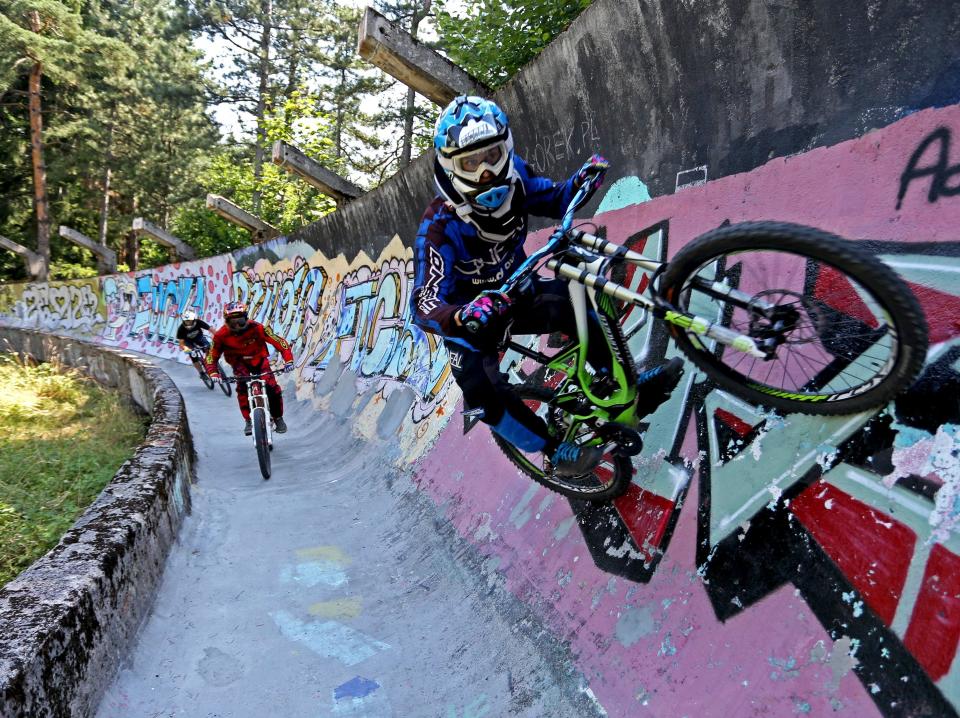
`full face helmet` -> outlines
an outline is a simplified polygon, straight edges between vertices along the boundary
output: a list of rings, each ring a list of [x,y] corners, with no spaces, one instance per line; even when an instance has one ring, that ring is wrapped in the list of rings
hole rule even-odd
[[[223,309],[223,316],[226,324],[231,331],[237,332],[241,332],[247,328],[248,324],[248,308],[246,304],[238,301],[226,303]]]
[[[198,317],[196,311],[190,309],[186,309],[181,315],[182,322],[185,327],[191,330],[195,325]]]
[[[494,102],[475,96],[458,96],[442,111],[436,123],[434,142],[436,151],[435,180],[440,193],[456,210],[460,217],[476,227],[480,236],[488,241],[501,242],[513,237],[525,226],[526,215],[523,210],[524,190],[513,163],[513,140],[506,114]]]

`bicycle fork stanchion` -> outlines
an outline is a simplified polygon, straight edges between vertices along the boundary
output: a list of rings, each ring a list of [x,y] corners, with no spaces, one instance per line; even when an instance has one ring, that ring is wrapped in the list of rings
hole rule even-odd
[[[550,259],[545,266],[559,276],[595,289],[617,300],[643,307],[664,320],[697,334],[717,341],[736,350],[757,358],[766,359],[768,354],[759,349],[752,338],[733,331],[708,319],[665,308],[662,304],[599,275],[562,262],[556,259]],[[641,262],[631,262],[642,266],[648,264],[658,267],[660,263],[645,261]]]

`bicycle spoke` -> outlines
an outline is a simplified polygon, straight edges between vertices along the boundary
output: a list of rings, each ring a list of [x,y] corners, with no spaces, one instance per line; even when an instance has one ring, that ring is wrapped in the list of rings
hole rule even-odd
[[[711,262],[690,276],[681,295],[683,308],[706,303],[723,308],[717,315],[727,317],[727,327],[741,334],[751,336],[764,327],[771,327],[760,338],[777,336],[778,345],[771,360],[744,362],[746,354],[727,348],[718,355],[728,370],[751,381],[774,389],[800,392],[825,371],[849,393],[873,381],[872,377],[892,363],[894,336],[880,344],[880,340],[891,335],[889,318],[881,303],[848,276],[825,263],[786,251],[766,249],[731,254],[724,275],[714,275]],[[706,291],[714,281],[720,281],[755,298],[755,305],[749,306]],[[808,276],[827,278],[807,285]],[[802,346],[810,347],[810,351],[800,350]],[[698,280],[705,289],[698,289]]]

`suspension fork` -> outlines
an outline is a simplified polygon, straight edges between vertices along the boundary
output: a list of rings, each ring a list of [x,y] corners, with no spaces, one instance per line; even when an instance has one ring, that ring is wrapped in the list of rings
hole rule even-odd
[[[717,341],[734,349],[761,359],[767,358],[767,354],[762,351],[750,337],[733,331],[710,319],[682,312],[658,295],[650,299],[591,270],[590,266],[575,266],[557,259],[550,259],[546,266],[559,276],[577,284],[584,285],[617,300],[639,306],[649,311],[655,316],[695,334]],[[718,287],[724,290],[723,294],[729,301],[745,303],[744,298],[749,298],[741,292],[720,283],[706,283],[712,291],[720,293]],[[621,247],[625,252],[623,260],[642,267],[655,270],[662,264],[643,258],[636,260],[631,255],[642,256]]]

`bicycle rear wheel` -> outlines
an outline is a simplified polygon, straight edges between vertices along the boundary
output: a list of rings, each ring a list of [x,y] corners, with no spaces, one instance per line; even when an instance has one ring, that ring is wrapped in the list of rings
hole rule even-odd
[[[679,348],[722,387],[751,402],[788,412],[829,415],[859,412],[882,405],[911,384],[923,367],[928,342],[924,313],[907,285],[893,270],[863,248],[837,236],[812,228],[785,223],[757,222],[728,226],[706,233],[679,251],[660,279],[660,294],[677,309],[717,321],[763,345],[768,356],[762,360],[703,338],[691,330],[670,323],[669,328]]]
[[[252,416],[255,441],[259,465],[261,473],[264,479],[267,480],[271,477],[271,460],[267,434],[265,410],[261,408],[254,409]]]
[[[512,463],[533,479],[547,488],[567,497],[599,503],[607,502],[623,494],[627,489],[632,479],[632,463],[629,457],[616,455],[611,452],[604,455],[599,465],[590,473],[573,477],[555,475],[544,456],[538,452],[529,453],[521,450],[494,432],[493,437],[498,446]],[[549,402],[553,397],[553,392],[547,389],[527,385],[517,387],[516,392],[522,401],[549,424],[561,425],[563,420],[562,412],[550,407]],[[585,442],[597,437],[585,423],[577,433],[578,441]]]

